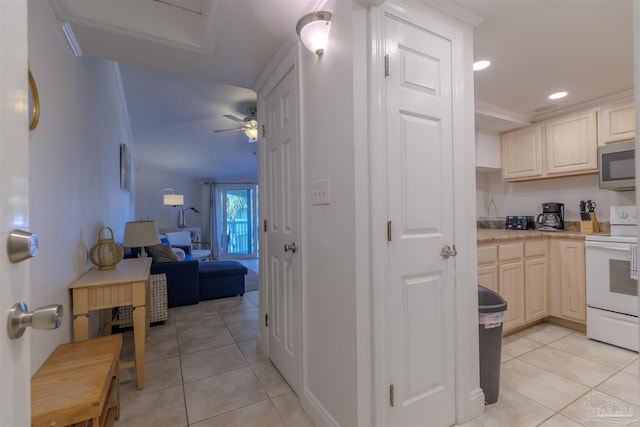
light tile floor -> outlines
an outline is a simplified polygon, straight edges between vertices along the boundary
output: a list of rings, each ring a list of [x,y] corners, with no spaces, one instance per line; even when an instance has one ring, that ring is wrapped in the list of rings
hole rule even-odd
[[[255,337],[258,329],[258,292],[248,292],[243,296],[202,302],[197,305],[169,309],[169,318],[165,325],[152,327],[146,342],[145,365],[145,390],[136,391],[132,369],[122,372],[122,407],[119,425],[142,427],[232,427],[271,426],[302,427],[311,426],[294,393],[269,361],[256,351]],[[587,339],[584,334],[547,323],[543,323],[505,338],[503,343],[500,397],[497,403],[486,406],[484,414],[461,427],[551,427],[631,425],[640,427],[640,363],[637,353]],[[131,360],[133,356],[132,333],[126,332],[122,360]],[[617,409],[618,417],[609,416]]]
[[[640,426],[640,365],[638,353],[590,340],[584,334],[549,323],[543,323],[503,339],[501,384],[498,402],[485,407],[485,413],[472,421],[461,425],[465,427],[527,427],[626,426]]]
[[[258,292],[248,292],[243,296],[201,302],[195,305],[169,309],[169,318],[166,324],[152,327],[146,341],[145,362],[145,389],[137,391],[132,368],[121,372],[121,415],[117,425],[141,427],[210,427],[225,426],[303,427],[312,425],[302,410],[297,397],[272,364],[261,354],[256,351],[256,336],[258,329]],[[133,332],[125,332],[122,359],[133,360]]]

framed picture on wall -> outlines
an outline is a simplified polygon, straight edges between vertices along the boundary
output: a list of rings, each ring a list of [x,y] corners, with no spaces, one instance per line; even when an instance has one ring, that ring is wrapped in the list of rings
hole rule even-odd
[[[130,192],[131,190],[131,157],[130,153],[126,144],[120,144],[120,188]]]

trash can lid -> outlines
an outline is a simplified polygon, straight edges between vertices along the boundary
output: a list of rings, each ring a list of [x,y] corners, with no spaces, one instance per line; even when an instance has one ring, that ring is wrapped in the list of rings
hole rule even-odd
[[[497,293],[481,285],[478,285],[478,301],[479,313],[491,313],[505,311],[507,310],[507,302]]]

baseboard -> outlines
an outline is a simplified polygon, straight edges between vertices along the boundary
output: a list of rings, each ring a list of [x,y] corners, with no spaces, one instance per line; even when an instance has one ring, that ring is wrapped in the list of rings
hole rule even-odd
[[[304,411],[312,423],[313,425],[322,426],[329,426],[340,427],[340,425],[324,407],[309,389],[305,388],[303,394],[301,404]]]
[[[469,400],[465,406],[465,408],[458,408],[456,412],[456,422],[459,424],[465,423],[479,416],[484,413],[485,409],[485,397],[484,393],[481,388],[478,387],[470,392],[469,396]]]

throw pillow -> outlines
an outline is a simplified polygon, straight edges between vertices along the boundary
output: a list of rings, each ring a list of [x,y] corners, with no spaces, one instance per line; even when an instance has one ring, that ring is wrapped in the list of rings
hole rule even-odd
[[[183,261],[185,258],[185,251],[180,248],[172,248],[173,251],[176,255],[179,261]]]
[[[179,261],[177,256],[172,249],[170,245],[166,244],[159,244],[157,245],[149,246],[148,249],[152,256],[154,261],[159,263]]]

